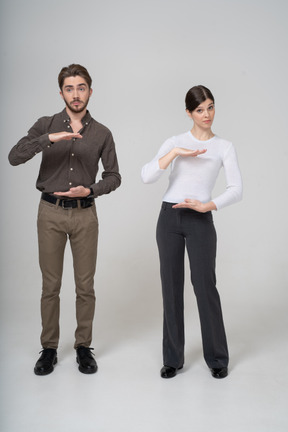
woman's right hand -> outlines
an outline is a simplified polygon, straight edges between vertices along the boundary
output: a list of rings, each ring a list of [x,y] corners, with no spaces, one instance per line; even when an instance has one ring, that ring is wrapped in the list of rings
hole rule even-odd
[[[166,169],[170,164],[177,156],[184,157],[196,157],[199,155],[206,153],[207,149],[199,150],[200,149],[192,150],[188,149],[179,147],[175,147],[168,153],[160,159],[159,160],[159,165],[160,169]]]
[[[187,157],[195,157],[201,154],[202,154],[206,153],[207,149],[199,150],[200,149],[192,150],[188,149],[179,147],[176,147],[174,150],[176,154],[176,156]]]

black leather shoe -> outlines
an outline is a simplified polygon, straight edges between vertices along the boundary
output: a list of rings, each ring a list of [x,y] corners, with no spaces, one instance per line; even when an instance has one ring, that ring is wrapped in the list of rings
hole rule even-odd
[[[224,368],[212,368],[210,369],[211,373],[214,378],[223,378],[227,377],[228,373],[228,368],[226,367],[222,367]]]
[[[182,369],[183,367],[176,368],[169,366],[164,365],[161,370],[160,373],[161,377],[164,378],[171,378],[176,376],[178,370]]]
[[[96,362],[91,351],[94,348],[83,347],[85,346],[80,346],[76,349],[77,357],[76,355],[76,360],[79,365],[79,368],[78,366],[79,371],[85,374],[91,374],[96,373],[98,367]]]
[[[57,362],[57,353],[56,349],[46,348],[41,351],[41,355],[36,364],[34,368],[34,373],[37,375],[45,375],[49,374],[54,371],[54,366]]]

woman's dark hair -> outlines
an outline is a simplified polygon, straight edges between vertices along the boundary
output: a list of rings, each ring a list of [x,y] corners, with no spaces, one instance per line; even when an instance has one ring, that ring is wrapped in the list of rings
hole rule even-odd
[[[86,68],[78,64],[72,64],[67,67],[63,67],[58,76],[58,83],[61,90],[62,90],[63,85],[65,78],[71,77],[80,76],[85,79],[89,87],[89,89],[91,88],[92,80]]]
[[[199,105],[207,99],[211,99],[214,104],[214,98],[210,90],[204,86],[202,85],[192,87],[186,94],[185,101],[186,109],[190,112],[194,111]]]

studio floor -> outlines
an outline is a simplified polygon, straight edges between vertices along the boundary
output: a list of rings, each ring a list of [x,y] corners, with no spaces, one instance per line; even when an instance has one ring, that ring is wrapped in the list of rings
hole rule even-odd
[[[128,323],[123,316],[122,325],[106,327],[96,332],[94,346],[99,369],[95,375],[83,375],[78,370],[71,341],[68,345],[69,333],[65,329],[58,352],[58,362],[53,373],[43,377],[34,375],[33,368],[38,356],[38,345],[24,342],[24,335],[28,327],[36,335],[38,331],[29,319],[6,326],[5,342],[1,348],[1,432],[79,432],[163,432],[185,431],[208,432],[287,432],[288,426],[287,325],[286,313],[283,306],[283,311],[279,310],[277,319],[268,324],[269,318],[255,321],[248,311],[240,329],[237,313],[228,315],[230,349],[231,359],[229,376],[221,381],[212,378],[202,358],[201,343],[196,317],[186,322],[186,359],[184,369],[173,379],[165,380],[160,377],[161,359],[161,332],[160,319],[147,326]]]

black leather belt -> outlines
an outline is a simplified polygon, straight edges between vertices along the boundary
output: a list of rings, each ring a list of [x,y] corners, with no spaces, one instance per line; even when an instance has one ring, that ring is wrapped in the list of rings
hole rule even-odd
[[[43,200],[56,205],[57,204],[63,208],[64,209],[74,208],[78,208],[79,206],[82,208],[87,208],[92,206],[94,202],[94,198],[89,198],[69,199],[59,199],[54,196],[44,193],[42,193],[41,198]]]

